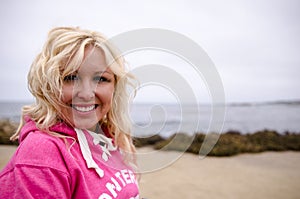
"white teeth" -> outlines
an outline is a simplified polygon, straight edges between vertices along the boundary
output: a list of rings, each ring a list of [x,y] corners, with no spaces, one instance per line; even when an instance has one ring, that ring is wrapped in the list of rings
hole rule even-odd
[[[78,106],[72,105],[73,108],[78,111],[83,112],[87,112],[92,110],[95,109],[95,105],[87,106],[88,107]]]

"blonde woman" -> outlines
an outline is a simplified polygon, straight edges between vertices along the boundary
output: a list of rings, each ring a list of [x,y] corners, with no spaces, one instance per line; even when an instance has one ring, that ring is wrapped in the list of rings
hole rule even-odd
[[[59,27],[51,30],[42,51],[33,62],[28,75],[29,88],[36,100],[34,104],[23,108],[23,115],[19,129],[12,139],[19,139],[20,144],[16,152],[8,164],[0,173],[0,194],[2,198],[95,198],[99,199],[124,198],[138,198],[138,189],[136,177],[134,172],[135,166],[134,156],[135,150],[130,134],[131,128],[127,109],[129,97],[126,88],[132,78],[130,74],[124,69],[124,62],[114,47],[98,32],[69,27]]]

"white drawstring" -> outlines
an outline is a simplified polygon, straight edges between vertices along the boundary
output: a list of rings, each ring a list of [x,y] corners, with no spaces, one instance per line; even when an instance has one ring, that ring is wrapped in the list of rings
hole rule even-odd
[[[88,168],[93,168],[95,169],[97,173],[100,177],[101,179],[104,175],[104,171],[100,168],[99,167],[93,159],[92,156],[88,143],[83,131],[80,129],[75,128],[79,142],[80,148],[83,156],[86,162]]]
[[[89,133],[93,138],[93,142],[95,145],[99,144],[103,152],[102,157],[102,158],[104,161],[108,161],[109,156],[111,156],[110,151],[116,151],[117,149],[117,147],[113,145],[112,139],[107,137],[100,133],[98,133],[98,134],[91,131],[88,131]],[[103,133],[102,130],[101,132]]]

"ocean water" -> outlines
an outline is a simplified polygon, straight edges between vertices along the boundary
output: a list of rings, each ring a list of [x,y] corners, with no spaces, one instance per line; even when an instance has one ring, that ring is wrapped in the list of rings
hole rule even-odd
[[[130,114],[133,125],[133,130],[134,136],[140,137],[158,134],[164,137],[166,137],[178,132],[190,134],[197,132],[205,133],[210,132],[218,132],[219,129],[212,125],[212,107],[209,105],[199,105],[199,106],[188,104],[184,105],[174,104],[157,104],[133,104],[130,109]],[[230,130],[238,131],[244,134],[266,129],[275,130],[280,133],[289,132],[300,133],[300,103],[267,103],[263,104],[242,104],[226,105],[225,110],[225,118],[216,118],[215,122],[216,126],[223,126],[221,132],[226,132]],[[29,103],[23,102],[0,102],[0,118],[7,118],[19,122],[21,113],[21,107]]]
[[[164,136],[169,136],[177,132],[182,132],[190,134],[197,132],[205,133],[212,132],[216,132],[220,133],[220,129],[219,126],[223,126],[221,132],[233,131],[238,131],[243,134],[249,133],[253,133],[260,130],[275,130],[280,133],[290,132],[296,133],[300,133],[300,103],[266,103],[264,104],[230,104],[225,106],[225,118],[220,117],[215,118],[215,123],[212,123],[212,107],[208,105],[201,105],[197,107],[196,105],[159,105],[143,104],[134,106],[131,112],[134,125],[134,132],[139,136],[157,134]],[[221,107],[216,106],[215,109],[220,109]]]

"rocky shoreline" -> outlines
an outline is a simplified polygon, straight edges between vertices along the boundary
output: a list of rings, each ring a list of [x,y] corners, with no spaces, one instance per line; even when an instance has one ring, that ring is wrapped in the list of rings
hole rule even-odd
[[[248,134],[242,134],[238,132],[232,131],[220,134],[212,133],[211,137],[215,136],[217,141],[213,148],[207,155],[210,156],[229,156],[236,155],[242,153],[256,153],[268,151],[300,151],[300,133],[291,133],[287,132],[284,134],[279,134],[278,132],[270,130],[263,130]],[[157,135],[151,137],[145,138],[139,138],[135,139],[135,143],[136,147],[150,146],[157,150],[164,150],[183,151],[195,154],[199,154],[200,149],[204,141],[206,135],[202,133],[197,133],[192,137],[184,133],[180,133],[169,137],[165,139]]]
[[[207,155],[210,156],[230,156],[242,153],[257,153],[267,151],[300,151],[300,133],[290,132],[286,132],[282,134],[272,130],[263,130],[248,134],[242,134],[237,131],[230,131],[221,134],[211,133],[210,137],[215,137],[216,143],[212,149]],[[178,133],[166,138],[156,135],[144,138],[134,138],[134,143],[137,148],[149,146],[157,150],[163,150],[184,151],[189,153],[198,154],[205,140],[206,134],[202,133],[195,133],[192,138],[190,135],[183,133]],[[6,119],[2,119],[0,122],[0,144],[11,145],[18,145],[17,141],[12,142],[9,138],[16,131],[18,124]]]

